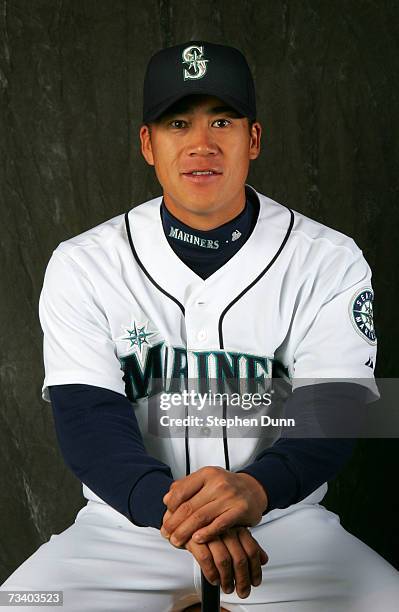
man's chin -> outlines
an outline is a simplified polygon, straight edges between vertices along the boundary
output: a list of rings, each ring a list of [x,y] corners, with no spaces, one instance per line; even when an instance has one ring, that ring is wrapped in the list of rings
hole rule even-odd
[[[188,212],[201,215],[201,214],[206,215],[214,212],[218,209],[217,202],[208,200],[200,202],[196,200],[192,201],[184,201],[183,208]]]
[[[196,214],[205,214],[213,212],[219,208],[220,200],[220,196],[217,192],[211,193],[203,193],[201,194],[184,191],[177,197],[171,197],[175,207],[182,208],[188,212]]]

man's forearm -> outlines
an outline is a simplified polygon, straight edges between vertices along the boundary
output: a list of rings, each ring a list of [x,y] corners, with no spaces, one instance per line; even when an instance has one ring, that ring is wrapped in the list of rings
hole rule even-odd
[[[136,418],[129,400],[125,397],[108,389],[80,384],[55,385],[49,389],[58,441],[65,462],[74,474],[102,499],[124,515],[136,525],[160,528],[166,508],[162,500],[174,479],[169,467],[146,452]]]
[[[281,437],[273,446],[261,452],[252,463],[237,471],[252,475],[264,488],[268,497],[267,512],[277,508],[284,508],[307,497],[323,483],[336,477],[339,472],[352,455],[356,443],[355,439],[343,437],[339,438],[329,437],[329,422],[333,432],[338,414],[360,414],[365,401],[367,390],[359,384],[337,382],[339,383],[325,383],[299,388],[287,399],[289,414],[296,416],[299,422],[309,416],[324,423],[326,437],[310,438]]]
[[[322,484],[335,476],[351,456],[355,445],[355,440],[342,438],[280,438],[273,446],[261,452],[251,464],[236,470],[235,475],[248,475],[252,477],[247,486],[242,486],[224,470],[218,472],[217,468],[204,468],[204,477],[189,476],[179,481],[165,500],[169,511],[165,516],[161,533],[170,537],[177,545],[191,537],[200,536],[199,541],[206,541],[226,529],[238,524],[250,525],[251,509],[255,509],[259,521],[262,515],[276,508],[284,508],[305,498]],[[320,416],[332,414],[338,407],[343,411],[358,410],[364,403],[365,389],[358,385],[346,383],[322,384],[297,389],[288,400],[291,414],[296,412],[299,419],[306,409],[320,412]],[[220,480],[225,481],[224,489],[226,501],[219,494],[216,503],[214,490]],[[213,502],[212,513],[201,508]],[[265,497],[258,495],[259,489],[254,482],[262,487]],[[206,526],[201,515],[210,516]],[[197,482],[195,488],[185,483],[193,482]]]

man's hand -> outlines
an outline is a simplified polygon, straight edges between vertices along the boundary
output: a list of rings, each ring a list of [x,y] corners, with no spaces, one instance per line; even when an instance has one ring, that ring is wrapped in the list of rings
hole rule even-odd
[[[251,585],[256,586],[260,585],[262,578],[262,572],[261,565],[267,564],[268,558],[266,553],[259,545],[248,530],[243,527],[236,527],[229,530],[221,536],[205,544],[198,544],[191,539],[186,543],[185,548],[190,551],[200,565],[202,571],[209,582],[214,583],[218,580],[224,593],[232,593],[236,589],[237,594],[241,599],[249,596],[251,589]]]
[[[208,542],[228,529],[237,525],[254,526],[260,521],[268,503],[266,492],[260,483],[253,477],[245,473],[236,473],[228,471],[220,467],[207,466],[179,480],[173,482],[168,493],[164,496],[163,500],[167,508],[164,516],[161,534],[169,539],[173,545],[179,547],[186,543],[191,538],[198,543]]]

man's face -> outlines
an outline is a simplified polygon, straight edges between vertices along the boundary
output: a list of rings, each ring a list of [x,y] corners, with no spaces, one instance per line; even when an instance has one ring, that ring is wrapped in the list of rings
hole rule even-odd
[[[245,199],[245,182],[248,175],[250,160],[259,156],[260,146],[261,127],[259,123],[253,124],[250,134],[248,119],[241,116],[217,97],[205,95],[194,95],[182,99],[174,105],[156,122],[151,124],[151,133],[146,125],[141,126],[140,136],[143,155],[148,163],[154,166],[157,177],[162,187],[165,202],[173,212],[180,210],[196,214],[204,214],[226,212],[244,205]],[[211,174],[196,175],[195,171],[210,171]]]

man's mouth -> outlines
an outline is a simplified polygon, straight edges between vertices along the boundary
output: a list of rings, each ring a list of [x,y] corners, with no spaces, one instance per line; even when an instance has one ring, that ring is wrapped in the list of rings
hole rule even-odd
[[[194,169],[187,172],[183,172],[182,175],[186,178],[197,183],[201,181],[210,181],[214,180],[223,173],[215,169]]]
[[[183,171],[182,174],[187,175],[192,175],[196,176],[205,175],[213,175],[222,174],[222,172],[218,170],[213,168],[203,169],[194,169],[186,171]]]
[[[197,175],[209,175],[216,174],[215,172],[211,171],[194,171],[188,174]]]

